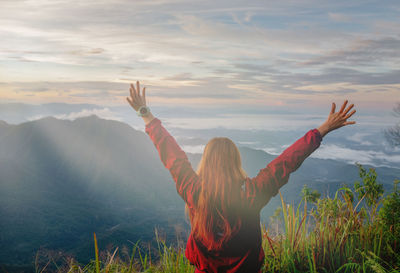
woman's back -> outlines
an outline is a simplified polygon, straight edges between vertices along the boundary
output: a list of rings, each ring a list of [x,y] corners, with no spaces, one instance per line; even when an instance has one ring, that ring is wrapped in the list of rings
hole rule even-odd
[[[193,203],[186,205],[192,207],[190,217],[192,231],[199,240],[203,241],[208,250],[215,250],[220,249],[241,226],[241,218],[238,212],[245,203],[241,200],[242,190],[242,185],[247,176],[241,165],[241,159],[239,150],[231,140],[225,137],[217,137],[210,140],[205,147],[197,172],[200,187],[196,198]]]
[[[238,212],[238,213],[242,223],[239,229],[232,234],[228,241],[224,243],[220,249],[216,250],[208,250],[204,244],[193,236],[193,232],[189,237],[185,252],[186,256],[189,260],[193,264],[201,271],[210,272],[258,272],[262,265],[264,258],[264,254],[262,250],[262,245],[260,225],[260,213],[253,210],[244,209]]]

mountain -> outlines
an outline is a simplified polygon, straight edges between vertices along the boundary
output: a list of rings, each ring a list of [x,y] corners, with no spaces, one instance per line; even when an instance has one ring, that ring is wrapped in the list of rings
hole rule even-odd
[[[80,262],[86,262],[93,257],[92,235],[96,232],[101,249],[113,246],[131,245],[139,240],[143,242],[154,242],[154,228],[158,227],[167,235],[167,239],[174,243],[176,235],[186,238],[189,228],[184,216],[184,203],[176,193],[175,187],[169,173],[160,162],[157,151],[147,135],[121,122],[101,119],[95,116],[90,116],[70,121],[49,117],[16,125],[0,122],[0,264],[29,264],[34,260],[36,252],[40,249],[59,250],[76,257]],[[292,174],[288,184],[282,188],[282,194],[287,201],[299,202],[299,193],[304,183],[323,192],[334,192],[344,182],[351,184],[358,179],[357,167],[336,161],[308,158],[298,171]],[[275,157],[263,151],[240,147],[243,165],[249,176],[255,176],[259,170]],[[376,168],[380,181],[389,189],[393,180],[400,177],[400,170],[392,168]],[[279,197],[274,197],[262,212],[263,219],[267,220],[280,203]],[[199,154],[187,154],[195,168],[200,160]]]
[[[185,225],[183,209],[184,203],[176,195],[175,188],[167,170],[162,165],[154,146],[146,135],[123,123],[105,120],[91,116],[71,121],[46,118],[9,127],[6,131],[1,131],[0,140],[0,246],[0,263],[27,263],[33,260],[35,253],[39,248],[60,249],[77,256],[86,261],[92,257],[92,240],[94,231],[99,238],[99,242],[105,245],[109,243],[130,245],[128,241],[150,241],[154,238],[154,226],[164,227],[175,239],[174,225]]]
[[[9,124],[8,123],[2,120],[0,120],[0,139],[1,137],[6,130],[11,129],[9,128],[13,126]]]

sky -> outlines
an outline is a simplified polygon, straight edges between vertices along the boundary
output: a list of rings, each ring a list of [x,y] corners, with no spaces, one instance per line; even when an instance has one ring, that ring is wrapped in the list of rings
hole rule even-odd
[[[315,128],[326,119],[333,101],[339,105],[346,99],[355,104],[356,113],[352,118],[358,124],[331,134],[314,156],[345,161],[398,167],[400,162],[399,149],[387,146],[382,131],[400,121],[391,112],[400,99],[400,0],[368,0],[339,1],[317,0],[246,1],[230,0],[211,1],[157,0],[0,0],[0,119],[14,124],[50,116],[62,119],[73,119],[94,114],[104,118],[126,122],[135,128],[143,130],[143,124],[126,102],[130,83],[138,80],[146,87],[147,101],[153,113],[163,121],[176,135],[186,151],[201,152],[207,139],[220,133],[232,138],[240,144],[278,154],[308,129]]]
[[[232,0],[210,1],[154,0],[150,1],[134,0],[90,0],[82,1],[60,0],[0,0],[0,102],[19,102],[37,104],[52,102],[77,103],[88,103],[102,105],[125,105],[129,82],[140,80],[147,88],[149,105],[172,107],[187,106],[204,109],[208,107],[245,107],[253,109],[290,109],[329,108],[331,101],[341,101],[348,98],[362,108],[374,111],[391,110],[400,93],[400,1],[328,1],[322,0],[242,1]]]
[[[333,101],[339,106],[346,99],[355,104],[356,113],[352,118],[357,124],[332,135],[316,156],[354,162],[363,157],[368,164],[381,157],[377,164],[391,164],[397,166],[400,161],[398,150],[384,144],[383,130],[400,121],[391,111],[400,100],[400,3],[396,0],[381,1],[363,0],[346,1],[310,0],[253,1],[223,0],[217,1],[149,0],[0,0],[0,119],[13,123],[34,120],[50,115],[63,119],[73,119],[94,114],[103,118],[123,121],[143,131],[143,124],[126,102],[130,83],[138,80],[146,87],[147,101],[154,114],[176,133],[190,140],[194,133],[208,139],[208,129],[213,128],[212,135],[222,128],[228,128],[232,138],[277,155],[303,132],[316,127],[326,119]],[[186,146],[188,151],[197,151],[205,144],[201,142]],[[270,144],[260,138],[269,131]],[[247,130],[247,137],[239,137]],[[272,131],[280,132],[279,136]]]

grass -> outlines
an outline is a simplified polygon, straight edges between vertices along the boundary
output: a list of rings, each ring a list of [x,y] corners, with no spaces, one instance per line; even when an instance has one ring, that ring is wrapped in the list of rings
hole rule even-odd
[[[171,246],[168,247],[163,240],[159,238],[156,231],[156,238],[158,246],[158,255],[159,259],[154,264],[151,259],[152,255],[143,251],[139,246],[139,241],[133,246],[132,253],[129,260],[125,261],[115,255],[117,254],[118,248],[115,249],[113,253],[107,253],[104,261],[99,261],[99,251],[97,247],[96,235],[94,235],[95,249],[95,260],[84,266],[79,265],[76,261],[72,260],[69,261],[69,267],[64,272],[75,272],[80,273],[85,272],[108,273],[115,272],[128,273],[145,272],[152,273],[171,272],[192,273],[194,272],[194,268],[184,256],[184,250],[181,248],[174,248]]]
[[[400,204],[400,191],[396,188],[399,181],[395,181],[394,193],[384,199],[382,194],[375,193],[371,195],[371,189],[380,189],[371,185],[378,182],[369,180],[372,169],[368,173],[360,171],[360,175],[364,180],[363,186],[359,183],[355,190],[345,187],[338,190],[333,198],[315,198],[307,203],[307,197],[297,206],[285,203],[281,194],[281,209],[272,217],[269,226],[262,226],[263,246],[266,257],[263,272],[331,272],[338,273],[355,272],[359,273],[378,272],[400,272],[400,251],[399,247],[400,239],[399,219],[393,219],[390,213],[379,213],[380,210],[384,211],[391,204],[390,210],[400,210],[399,205],[393,208],[393,204]],[[185,257],[183,247],[167,246],[164,240],[159,237],[156,230],[155,236],[157,243],[156,253],[152,253],[141,248],[138,241],[133,247],[129,259],[125,260],[117,255],[118,247],[113,253],[107,252],[100,258],[96,235],[94,235],[95,260],[84,266],[73,260],[68,261],[68,266],[56,271],[61,272],[94,272],[98,273],[119,272],[155,272],[167,272],[194,273],[194,268]],[[37,272],[45,272],[46,268],[40,271],[37,267]],[[151,257],[158,257],[154,262]]]

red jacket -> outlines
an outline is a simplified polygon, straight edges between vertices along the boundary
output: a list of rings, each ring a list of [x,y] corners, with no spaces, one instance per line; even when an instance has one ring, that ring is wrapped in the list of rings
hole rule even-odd
[[[242,200],[243,207],[239,212],[242,219],[242,225],[240,229],[220,251],[208,251],[201,242],[197,241],[191,234],[188,240],[185,253],[188,260],[200,270],[208,272],[225,272],[229,273],[243,272],[248,273],[259,272],[264,261],[264,252],[262,246],[262,238],[260,226],[260,211],[288,180],[290,173],[295,171],[310,154],[319,147],[322,138],[317,128],[308,132],[287,149],[279,156],[272,161],[253,178],[247,178],[243,183]],[[185,153],[162,125],[160,120],[156,118],[146,125],[146,130],[158,151],[162,162],[169,170],[176,184],[177,191],[190,208],[192,213],[194,201],[200,190],[201,182],[192,167]]]

